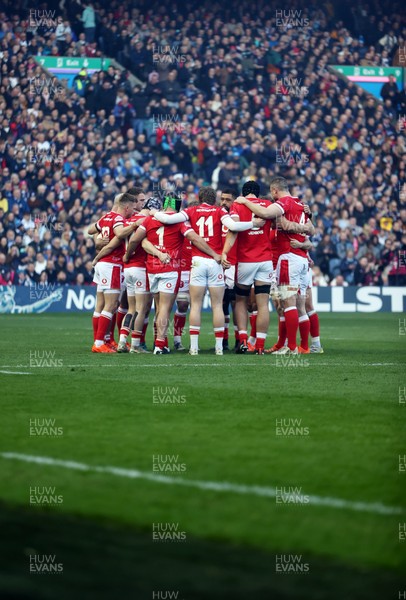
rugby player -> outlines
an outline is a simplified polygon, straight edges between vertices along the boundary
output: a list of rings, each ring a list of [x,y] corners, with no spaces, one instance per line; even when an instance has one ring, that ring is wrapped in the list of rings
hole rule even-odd
[[[191,240],[194,249],[198,250],[218,265],[221,259],[220,255],[207,244],[204,239],[193,230],[190,223],[186,223],[183,218],[175,224],[164,224],[155,217],[173,217],[178,214],[169,205],[164,212],[155,211],[155,216],[148,216],[135,233],[131,236],[124,259],[125,263],[145,237],[155,248],[159,253],[158,260],[151,254],[148,248],[147,268],[151,293],[153,293],[156,310],[157,337],[154,354],[164,354],[167,346],[167,333],[170,314],[178,291],[181,267],[181,255],[184,236]],[[176,208],[180,209],[180,203],[178,199]]]
[[[224,329],[223,350],[229,350],[229,342],[230,306],[232,311],[235,339],[235,350],[239,344],[238,328],[235,313],[235,269],[237,257],[236,254],[237,244],[234,245],[228,256],[228,261],[231,265],[224,272],[224,276],[225,288],[223,301],[224,325]],[[229,212],[233,202],[237,196],[235,190],[228,188],[221,191],[220,202],[220,206]],[[222,243],[224,244],[228,230],[226,226],[222,224]]]
[[[216,205],[216,193],[213,188],[206,186],[199,189],[199,205],[185,208],[177,214],[170,215],[160,212],[155,213],[155,218],[165,224],[171,224],[189,221],[192,228],[206,242],[212,253],[209,253],[193,244],[192,249],[192,265],[190,279],[190,295],[191,299],[190,322],[190,355],[197,355],[201,321],[201,312],[204,298],[207,288],[210,294],[215,340],[215,354],[223,355],[224,323],[223,303],[224,289],[224,275],[222,266],[213,257],[213,251],[216,256],[220,255],[222,248],[221,230],[223,225],[235,231],[243,231],[255,227],[252,220],[245,223],[237,223],[228,215],[226,210]],[[227,262],[224,266],[228,268],[231,264]]]
[[[299,289],[304,297],[306,293],[309,267],[306,251],[301,248],[293,248],[290,243],[293,238],[300,242],[305,242],[305,236],[313,234],[314,228],[305,212],[303,203],[290,195],[287,181],[283,177],[277,176],[271,179],[270,186],[270,194],[275,203],[264,206],[257,202],[253,202],[250,198],[240,197],[236,199],[235,204],[242,204],[253,213],[264,219],[280,219],[281,228],[277,230],[275,237],[279,255],[277,267],[277,277],[278,287],[283,306],[288,344],[275,353],[280,354],[298,354],[299,350],[296,341],[297,331],[299,327],[299,319],[297,305],[297,297]]]
[[[105,336],[111,325],[113,314],[117,308],[121,289],[121,283],[124,248],[124,242],[119,242],[115,248],[94,261],[95,270],[94,281],[97,285],[99,316],[93,314],[94,343],[92,347],[92,352],[101,353],[110,353],[115,351],[105,344]],[[116,197],[113,210],[103,216],[88,228],[88,233],[93,236],[96,232],[105,240],[112,241],[125,226],[125,219],[131,216],[134,206],[134,198],[130,195],[125,193]]]

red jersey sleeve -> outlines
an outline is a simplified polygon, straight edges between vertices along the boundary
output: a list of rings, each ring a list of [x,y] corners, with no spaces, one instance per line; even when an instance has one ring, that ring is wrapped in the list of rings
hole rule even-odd
[[[183,236],[187,236],[186,235],[189,231],[193,231],[193,229],[189,221],[187,221],[181,224],[181,228],[180,230]]]

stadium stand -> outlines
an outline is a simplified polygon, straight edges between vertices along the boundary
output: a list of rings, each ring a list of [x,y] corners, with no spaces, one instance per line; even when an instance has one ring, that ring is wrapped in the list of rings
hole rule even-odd
[[[315,285],[404,285],[406,281],[406,137],[406,90],[387,95],[380,101],[330,71],[332,64],[384,66],[398,64],[406,47],[405,19],[394,21],[393,15],[402,11],[391,2],[369,3],[309,3],[303,9],[285,10],[274,3],[241,1],[236,10],[207,2],[172,3],[170,11],[158,2],[98,2],[42,3],[41,10],[54,10],[58,23],[30,19],[30,9],[11,1],[2,4],[0,39],[1,80],[0,93],[0,284],[30,285],[35,282],[88,285],[92,282],[93,241],[84,234],[86,226],[111,207],[114,195],[138,183],[152,196],[173,187],[183,195],[185,204],[195,201],[198,188],[206,182],[216,188],[241,186],[249,177],[257,180],[266,196],[270,175],[280,173],[292,183],[292,191],[310,205],[318,227],[314,239]],[[32,57],[38,56],[111,57],[123,66],[91,74],[82,69],[71,88],[47,77]],[[143,83],[132,85],[130,72]]]

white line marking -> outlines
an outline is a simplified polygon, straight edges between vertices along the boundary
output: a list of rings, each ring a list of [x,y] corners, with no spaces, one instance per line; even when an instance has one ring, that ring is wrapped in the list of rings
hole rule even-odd
[[[276,488],[268,487],[236,484],[227,482],[216,482],[193,480],[157,475],[142,471],[111,466],[95,466],[73,461],[68,461],[46,457],[29,455],[11,452],[0,453],[2,458],[20,461],[81,471],[103,473],[134,479],[142,479],[157,483],[221,492],[226,492],[272,498],[276,497]],[[379,502],[370,503],[364,502],[355,502],[336,498],[308,495],[309,500],[308,504],[355,511],[386,515],[404,514],[406,508],[386,506]]]
[[[0,373],[5,374],[9,374],[14,375],[18,374],[19,375],[30,375],[32,374],[28,372],[14,371],[0,370]]]
[[[244,362],[236,363],[226,363],[221,360],[216,363],[190,363],[181,361],[174,363],[159,362],[160,358],[149,364],[139,364],[136,360],[124,363],[126,368],[130,367],[141,368],[149,368],[194,367],[233,367],[240,365],[246,367],[254,367],[258,368],[258,366],[277,367],[274,361],[267,362],[260,360],[253,363]],[[348,363],[320,362],[315,358],[313,362],[308,366],[317,367],[357,366],[364,367],[379,367],[396,366],[398,367],[405,366],[401,363],[357,363],[353,361]],[[44,369],[84,368],[100,368],[101,363],[94,363],[90,364],[65,364],[60,367],[51,366],[27,365],[0,365],[1,368],[19,368]],[[108,368],[116,368],[120,365],[117,363],[106,363],[101,366]],[[292,366],[286,365],[286,368],[292,368]],[[308,354],[305,359],[298,360],[307,360]]]

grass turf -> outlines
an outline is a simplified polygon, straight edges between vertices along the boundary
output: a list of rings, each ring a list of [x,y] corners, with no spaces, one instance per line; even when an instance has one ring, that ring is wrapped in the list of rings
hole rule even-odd
[[[198,357],[176,354],[158,357],[149,355],[91,355],[91,327],[89,315],[35,315],[1,316],[1,366],[2,396],[0,451],[70,460],[91,465],[110,465],[153,473],[153,455],[175,455],[187,471],[162,474],[195,480],[269,487],[297,487],[304,494],[404,508],[404,473],[399,472],[399,455],[405,454],[405,405],[399,405],[399,386],[404,387],[405,340],[399,333],[397,314],[321,315],[324,355],[303,356],[290,361],[271,356],[214,355],[209,315],[205,314]],[[88,598],[110,598],[116,588],[126,597],[151,598],[154,590],[178,590],[178,598],[244,598],[274,594],[276,598],[393,598],[406,587],[401,571],[405,564],[405,542],[399,541],[399,523],[406,521],[405,515],[379,514],[326,505],[276,503],[275,498],[165,485],[158,482],[0,459],[1,480],[10,482],[0,490],[3,507],[2,541],[6,548],[7,573],[0,578],[0,593],[31,598],[68,598],[82,588]],[[62,577],[29,574],[28,560],[31,553],[56,554],[64,566]],[[30,487],[52,486],[64,501],[53,509],[29,505]],[[185,542],[152,542],[152,523],[176,523],[186,536]],[[280,574],[275,571],[275,555],[301,555],[309,573]],[[30,436],[30,420],[47,418],[63,429],[63,436]],[[285,424],[309,435],[277,435],[277,423],[282,418]],[[184,403],[158,403],[162,396],[182,397]],[[49,366],[36,366],[46,353]]]

